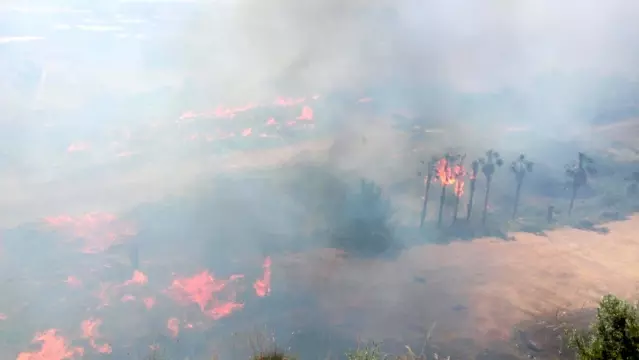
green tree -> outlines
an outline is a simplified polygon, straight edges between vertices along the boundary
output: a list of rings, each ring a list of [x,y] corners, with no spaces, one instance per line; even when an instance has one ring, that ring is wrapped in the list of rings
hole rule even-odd
[[[582,360],[639,360],[639,311],[637,304],[633,304],[618,298],[613,295],[605,295],[600,302],[596,319],[588,331],[582,332],[574,330],[569,334],[569,346],[576,351],[577,357]]]

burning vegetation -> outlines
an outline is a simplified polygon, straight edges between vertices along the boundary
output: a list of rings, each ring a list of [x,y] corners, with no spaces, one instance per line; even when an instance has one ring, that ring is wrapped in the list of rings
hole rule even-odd
[[[18,360],[58,360],[97,356],[121,356],[131,349],[119,344],[123,340],[114,321],[118,311],[125,311],[133,329],[142,316],[160,320],[153,322],[167,343],[179,343],[198,333],[213,337],[214,331],[232,318],[253,315],[256,308],[282,294],[273,282],[278,280],[278,256],[288,250],[287,245],[294,244],[298,250],[306,237],[342,251],[352,257],[379,257],[401,249],[406,228],[420,230],[421,240],[441,233],[446,239],[494,235],[502,224],[524,223],[530,219],[526,198],[534,189],[537,176],[547,174],[523,154],[504,153],[489,149],[481,154],[452,151],[436,155],[424,154],[418,183],[411,170],[409,181],[420,190],[409,195],[417,208],[410,215],[413,221],[419,216],[419,225],[400,225],[393,200],[396,193],[375,181],[339,173],[335,176],[327,169],[305,169],[306,180],[296,183],[295,210],[281,217],[286,224],[308,220],[310,230],[283,235],[275,231],[267,235],[277,238],[289,236],[295,240],[283,245],[260,247],[261,256],[238,260],[225,252],[239,242],[236,230],[257,229],[260,237],[277,226],[261,228],[256,219],[266,218],[269,212],[289,200],[286,196],[294,191],[247,185],[240,190],[250,192],[249,201],[238,211],[230,206],[223,208],[236,219],[217,220],[219,213],[198,212],[196,220],[184,221],[183,228],[169,234],[188,247],[187,230],[201,223],[207,247],[183,250],[191,256],[177,267],[166,270],[162,251],[140,243],[144,236],[151,242],[166,234],[172,215],[152,224],[141,224],[126,216],[97,212],[76,216],[66,214],[46,217],[37,228],[48,230],[64,241],[62,246],[56,245],[56,256],[65,251],[73,253],[71,260],[83,265],[83,272],[74,271],[61,260],[56,263],[61,270],[52,275],[60,286],[83,299],[81,314],[70,316],[74,325],[63,327],[48,322],[35,332],[31,345],[26,344],[18,351]],[[180,136],[181,143],[218,146],[226,152],[235,145],[260,147],[257,142],[274,140],[287,145],[300,134],[318,137],[328,132],[320,96],[304,97],[278,97],[272,102],[254,103],[233,107],[221,106],[209,111],[186,111],[171,128],[155,123],[152,131],[164,131]],[[577,161],[565,167],[570,198],[566,202],[568,216],[580,205],[575,201],[584,193],[596,171],[594,159],[579,151]],[[120,131],[112,147],[118,159],[145,155],[136,142],[144,142],[142,131]],[[544,211],[534,221],[555,225],[558,206],[549,200],[540,205]],[[76,140],[66,149],[70,156],[96,151],[100,145]],[[291,359],[285,352],[273,351],[258,354],[254,359]],[[0,324],[10,322],[21,310],[1,309]],[[379,353],[355,352],[348,357],[356,360],[377,359]],[[632,195],[637,193],[638,173],[632,171],[627,192]],[[357,146],[370,147],[376,145],[371,137],[357,134]],[[215,267],[218,259],[239,266],[225,272]],[[215,260],[203,265],[197,252],[215,253]],[[222,200],[239,195],[216,188]],[[375,104],[373,99],[364,97],[355,104]],[[510,159],[510,175],[502,169],[506,159]],[[274,200],[265,202],[261,194],[270,192]],[[23,273],[31,276],[31,268],[24,266]],[[167,251],[177,257],[178,249]],[[200,205],[211,199],[198,199]],[[546,207],[550,216],[544,218]],[[146,340],[151,336],[139,335]]]

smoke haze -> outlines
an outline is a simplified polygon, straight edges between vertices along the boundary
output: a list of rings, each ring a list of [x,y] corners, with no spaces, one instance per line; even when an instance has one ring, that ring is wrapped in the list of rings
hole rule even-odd
[[[629,0],[483,0],[377,0],[55,1],[17,1],[0,2],[0,275],[0,318],[0,330],[12,335],[0,341],[0,357],[37,352],[57,334],[67,339],[67,353],[114,354],[145,353],[156,345],[177,357],[231,353],[229,334],[260,324],[299,351],[322,356],[324,336],[346,348],[362,333],[370,339],[393,337],[402,346],[437,327],[438,341],[454,337],[499,339],[524,310],[494,295],[503,291],[524,302],[517,291],[502,288],[506,277],[499,270],[510,254],[500,245],[424,245],[437,240],[434,229],[416,230],[423,193],[423,161],[452,149],[476,158],[492,147],[500,151],[507,164],[522,152],[535,161],[535,171],[527,180],[521,213],[539,220],[549,205],[567,201],[563,167],[580,151],[601,151],[599,159],[630,157],[627,173],[639,152],[630,146],[615,148],[612,133],[595,133],[592,126],[638,117],[639,3]],[[334,223],[372,211],[361,178],[376,181],[391,206],[399,243],[388,248],[389,258],[349,259],[339,247]],[[498,173],[490,212],[510,214],[512,176],[507,166]],[[591,200],[598,188],[584,187],[578,201]],[[449,186],[449,199],[468,199]],[[523,284],[545,274],[531,271]],[[604,162],[598,165],[601,173],[613,174]],[[433,223],[434,199],[427,220]],[[516,258],[535,253],[517,250]],[[481,179],[478,192],[488,187]]]

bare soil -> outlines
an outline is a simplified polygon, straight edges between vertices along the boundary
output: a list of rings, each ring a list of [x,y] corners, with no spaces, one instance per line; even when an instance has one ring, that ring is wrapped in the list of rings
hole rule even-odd
[[[639,217],[609,225],[611,232],[605,235],[573,229],[562,229],[550,232],[546,238],[527,234],[515,234],[516,242],[489,238],[443,245],[425,245],[411,248],[395,260],[347,260],[337,251],[328,250],[281,259],[279,270],[297,290],[311,293],[318,298],[326,317],[339,326],[356,319],[356,329],[349,329],[368,339],[402,339],[406,341],[424,339],[429,331],[433,342],[445,343],[469,338],[480,348],[512,340],[514,325],[548,315],[594,307],[602,295],[612,293],[625,298],[636,298],[639,281],[639,239],[636,235]]]

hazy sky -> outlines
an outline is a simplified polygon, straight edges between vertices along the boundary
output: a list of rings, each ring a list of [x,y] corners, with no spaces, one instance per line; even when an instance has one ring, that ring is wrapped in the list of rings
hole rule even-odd
[[[318,88],[350,86],[354,83],[366,83],[374,77],[413,82],[434,79],[451,83],[461,89],[474,91],[527,82],[539,74],[553,71],[636,74],[639,26],[636,20],[639,13],[639,2],[626,0],[615,1],[579,0],[556,1],[548,0],[487,0],[483,1],[457,0],[344,1],[338,0],[275,0],[267,2],[252,0],[212,2],[208,12],[204,12],[184,29],[185,54],[190,66],[230,87],[238,86],[238,79],[250,75],[255,82],[272,83],[276,77]]]

